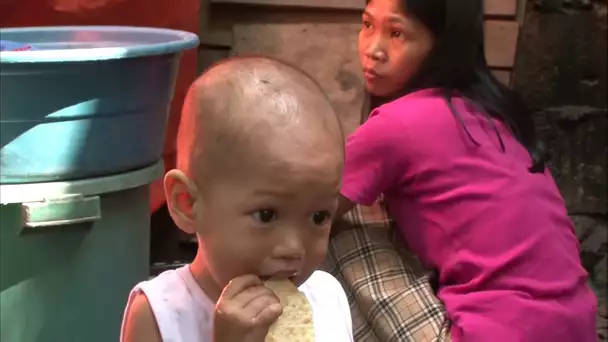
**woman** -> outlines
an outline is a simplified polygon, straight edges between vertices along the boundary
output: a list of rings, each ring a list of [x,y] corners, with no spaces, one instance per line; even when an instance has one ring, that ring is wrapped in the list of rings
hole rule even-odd
[[[346,148],[346,165],[339,212],[346,212],[356,205],[369,205],[383,194],[400,233],[425,266],[438,272],[438,296],[444,304],[452,325],[450,331],[453,341],[594,341],[596,300],[586,281],[587,275],[580,262],[577,240],[560,194],[544,164],[536,139],[531,117],[516,95],[492,76],[485,59],[483,41],[483,9],[481,0],[370,0],[367,5],[359,38],[359,49],[367,90],[383,104],[372,112],[368,121],[349,137]]]

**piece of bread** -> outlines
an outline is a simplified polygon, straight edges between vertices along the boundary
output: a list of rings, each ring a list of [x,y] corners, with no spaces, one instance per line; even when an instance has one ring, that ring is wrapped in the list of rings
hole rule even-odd
[[[283,307],[283,313],[271,326],[264,342],[315,342],[313,319],[312,308],[306,297],[302,294],[292,282],[288,280],[267,280],[266,285],[278,296]]]

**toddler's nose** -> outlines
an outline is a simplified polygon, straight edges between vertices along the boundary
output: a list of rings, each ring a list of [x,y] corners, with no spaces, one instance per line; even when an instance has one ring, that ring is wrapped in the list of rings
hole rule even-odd
[[[282,237],[279,244],[277,245],[273,254],[275,258],[283,261],[290,264],[295,263],[299,263],[304,257],[306,252],[304,243],[300,233],[295,229],[290,232],[285,232]]]
[[[298,262],[304,258],[305,254],[305,250],[302,244],[295,244],[291,246],[281,246],[276,249],[274,255],[275,259],[279,259],[285,262],[290,263],[294,263]]]

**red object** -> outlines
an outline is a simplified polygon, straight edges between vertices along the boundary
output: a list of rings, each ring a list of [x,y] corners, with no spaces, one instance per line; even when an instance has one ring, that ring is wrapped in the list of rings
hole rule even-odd
[[[0,27],[51,26],[74,25],[116,25],[157,27],[175,29],[198,33],[199,29],[200,9],[200,0],[157,0],[153,1],[145,0],[0,0]],[[175,167],[175,141],[182,103],[188,88],[197,76],[197,50],[190,50],[184,54],[181,62],[167,130],[163,157],[166,169]],[[165,203],[161,179],[152,185],[151,208],[153,212]]]
[[[11,51],[27,51],[32,49],[32,47],[28,45],[24,46],[10,50]]]

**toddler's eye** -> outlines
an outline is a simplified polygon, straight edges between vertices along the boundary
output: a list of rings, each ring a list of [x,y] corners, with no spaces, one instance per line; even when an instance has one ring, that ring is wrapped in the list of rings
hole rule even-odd
[[[256,211],[258,212],[253,213],[254,218],[260,222],[266,224],[271,222],[276,219],[277,214],[275,209],[263,209],[261,210]]]
[[[312,219],[314,224],[317,225],[322,225],[326,223],[330,218],[331,220],[331,213],[328,211],[318,211],[313,214]]]

